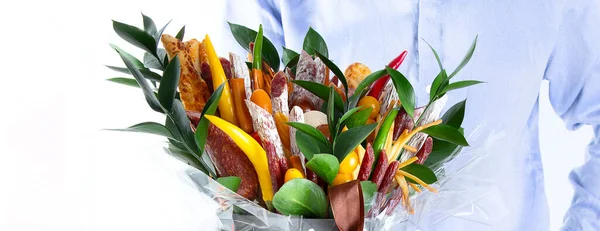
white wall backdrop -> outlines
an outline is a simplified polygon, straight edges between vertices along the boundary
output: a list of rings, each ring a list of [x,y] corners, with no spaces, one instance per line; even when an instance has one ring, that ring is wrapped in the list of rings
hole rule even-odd
[[[222,7],[218,1],[124,1],[106,0],[101,2],[63,1],[15,1],[0,4],[1,37],[0,79],[0,230],[206,230],[214,227],[214,214],[201,196],[182,182],[178,174],[185,166],[162,152],[162,139],[155,136],[102,131],[103,128],[120,128],[144,121],[162,121],[161,117],[154,113],[144,104],[143,96],[136,90],[110,83],[103,79],[119,76],[102,66],[121,64],[118,56],[107,46],[110,41],[130,51],[136,50],[122,42],[112,31],[111,19],[127,22],[141,22],[140,11],[152,16],[160,26],[173,18],[167,33],[175,34],[182,25],[186,24],[186,36],[199,37],[209,32],[219,51],[233,44],[219,44],[218,24],[223,23]],[[592,135],[591,129],[585,128],[574,132],[566,131],[563,124],[548,105],[547,84],[542,84],[540,130],[544,166],[546,173],[546,189],[551,210],[552,230],[558,230],[572,195],[572,190],[567,178],[568,171],[583,162],[585,148]]]

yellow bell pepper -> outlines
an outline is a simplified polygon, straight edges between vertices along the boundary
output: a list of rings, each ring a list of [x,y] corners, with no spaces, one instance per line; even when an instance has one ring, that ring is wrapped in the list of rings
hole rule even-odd
[[[221,117],[227,121],[237,126],[238,124],[234,109],[233,100],[231,94],[229,85],[225,74],[223,68],[217,55],[215,51],[211,41],[208,35],[206,35],[204,42],[209,64],[212,76],[213,88],[216,90],[220,85],[224,83],[225,85],[220,99],[218,105],[219,112]]]
[[[353,178],[351,174],[338,173],[334,179],[332,183],[332,186],[334,186],[342,184],[353,180]]]
[[[357,167],[359,163],[358,159],[358,155],[355,151],[351,151],[343,160],[340,164],[339,171],[339,173],[348,174],[352,174]]]
[[[206,115],[204,116],[214,125],[220,129],[230,137],[247,156],[250,161],[253,165],[257,173],[260,187],[261,189],[263,200],[268,203],[272,201],[274,193],[273,190],[266,152],[258,142],[252,137],[236,126],[216,116]]]

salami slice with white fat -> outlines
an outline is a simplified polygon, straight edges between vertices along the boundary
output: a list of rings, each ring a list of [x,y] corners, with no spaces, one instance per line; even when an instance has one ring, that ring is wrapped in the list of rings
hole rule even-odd
[[[318,84],[323,84],[325,79],[327,68],[326,66],[321,59],[317,57],[314,61],[315,63],[316,71],[315,76],[313,82],[320,83]],[[313,95],[311,99],[313,104],[316,108],[321,108],[324,101],[320,98]]]
[[[288,94],[288,79],[285,73],[280,70],[274,77],[271,84],[272,108],[274,113],[280,112],[289,117]]]
[[[262,145],[266,152],[274,190],[275,191],[283,184],[285,169],[287,169],[287,164],[283,166],[283,163],[287,163],[284,155],[283,146],[277,130],[273,116],[270,113],[251,101],[246,99],[246,104],[249,110],[254,126],[254,130],[258,132]]]
[[[246,94],[246,99],[250,99],[252,92],[250,74],[248,68],[246,64],[239,56],[235,54],[230,52],[229,54],[229,58],[232,68],[231,66],[232,72],[232,78],[240,78],[244,79],[245,90]]]
[[[391,80],[389,80],[386,84],[382,93],[380,97],[379,102],[381,102],[380,110],[379,114],[383,116],[387,110],[387,109],[392,102],[392,101],[396,100],[398,102],[399,98]]]
[[[304,51],[301,52],[297,66],[295,79],[298,80],[316,82],[316,78],[317,66],[312,58],[309,54]],[[297,99],[302,98],[308,98],[312,104],[315,100],[311,98],[318,98],[307,90],[299,86],[295,86],[292,95],[292,102]]]
[[[296,142],[296,133],[297,129],[294,129],[296,128],[290,126],[289,133],[290,131],[290,144],[292,155],[296,156],[300,156],[300,158],[302,165],[303,169],[306,170],[304,161],[305,161],[304,155],[301,152]],[[298,106],[294,106],[290,111],[289,121],[292,122],[299,122],[303,123],[304,121],[304,114],[303,110],[299,107]]]

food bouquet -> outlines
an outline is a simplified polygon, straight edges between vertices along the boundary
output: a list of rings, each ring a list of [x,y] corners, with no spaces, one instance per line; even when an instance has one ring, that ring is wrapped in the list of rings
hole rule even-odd
[[[240,25],[229,23],[233,37],[249,54],[216,53],[208,34],[203,40],[184,39],[185,26],[174,37],[163,33],[166,26],[158,30],[151,18],[143,15],[143,29],[113,21],[114,30],[122,38],[145,52],[141,61],[113,44],[126,67],[108,66],[113,70],[132,75],[134,78],[113,78],[108,80],[142,89],[149,107],[167,117],[164,123],[145,122],[121,130],[156,134],[168,138],[168,152],[196,169],[187,172],[197,188],[220,205],[218,213],[223,229],[304,230],[310,229],[371,230],[389,229],[393,225],[408,220],[411,214],[425,213],[422,200],[436,197],[438,180],[445,177],[443,165],[459,153],[462,147],[469,145],[461,127],[465,110],[465,101],[459,102],[442,113],[448,92],[480,83],[474,80],[450,81],[470,60],[476,45],[476,39],[457,68],[451,73],[446,72],[435,50],[431,48],[440,66],[440,72],[431,84],[427,104],[415,106],[415,90],[407,78],[397,70],[408,52],[404,51],[387,65],[376,71],[360,63],[353,63],[343,71],[330,60],[326,43],[315,30],[309,28],[301,51],[294,51],[284,47],[281,57],[274,45],[263,34],[262,25],[256,31]],[[414,206],[417,198],[420,206]]]

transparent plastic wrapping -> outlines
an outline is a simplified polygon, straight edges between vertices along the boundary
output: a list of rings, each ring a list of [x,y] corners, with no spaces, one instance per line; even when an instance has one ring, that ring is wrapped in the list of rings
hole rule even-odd
[[[445,220],[452,218],[485,225],[491,225],[506,215],[507,211],[498,189],[482,169],[492,163],[495,156],[505,154],[503,146],[505,137],[504,132],[489,124],[484,123],[474,128],[470,134],[466,136],[471,146],[456,150],[452,160],[442,161],[433,168],[439,180],[432,186],[439,191],[435,193],[424,190],[420,193],[411,192],[410,200],[415,212],[411,215],[401,203],[391,211],[384,209],[377,214],[365,215],[365,230],[431,230]],[[201,171],[191,168],[184,173],[188,183],[219,204],[219,208],[216,212],[220,220],[222,230],[338,230],[333,219],[305,219],[295,216],[287,216],[271,212],[229,190],[210,178]],[[387,195],[375,195],[370,205],[374,207],[380,207],[386,203],[392,192]]]

